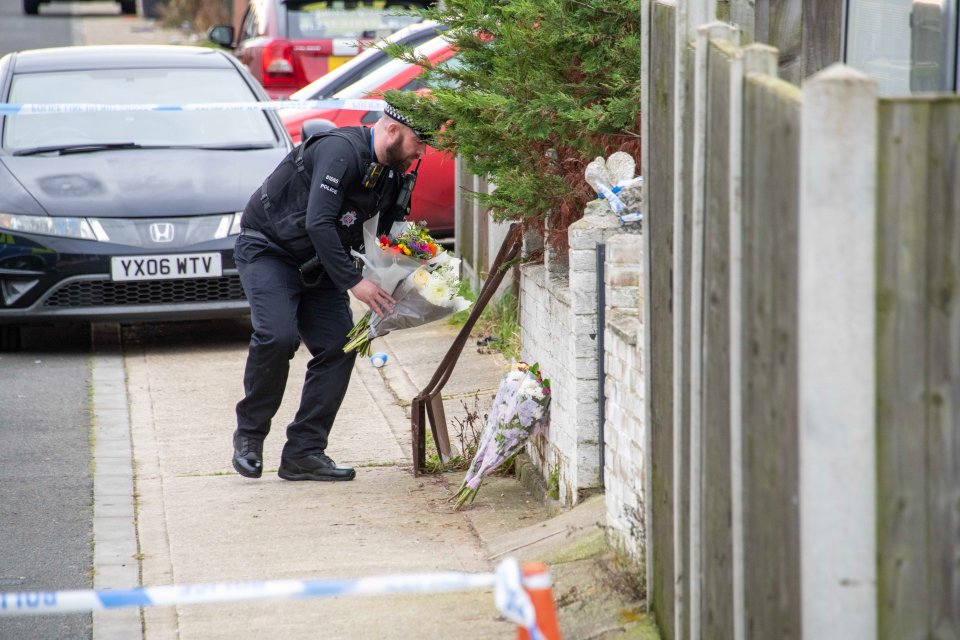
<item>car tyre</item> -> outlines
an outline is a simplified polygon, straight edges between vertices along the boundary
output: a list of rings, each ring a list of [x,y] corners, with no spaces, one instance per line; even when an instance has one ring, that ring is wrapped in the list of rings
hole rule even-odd
[[[40,0],[23,0],[23,9],[25,14],[30,15],[38,15],[39,11],[39,7],[41,3]]]
[[[18,351],[22,348],[21,335],[21,328],[16,325],[0,325],[0,352],[11,352]]]
[[[121,14],[126,15],[136,15],[136,0],[120,0]]]

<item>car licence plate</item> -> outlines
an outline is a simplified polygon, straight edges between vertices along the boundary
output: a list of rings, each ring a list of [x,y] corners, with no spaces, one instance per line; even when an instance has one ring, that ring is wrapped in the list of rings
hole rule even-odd
[[[152,255],[111,257],[111,276],[113,281],[133,281],[217,277],[222,275],[221,253],[196,253],[194,254]]]

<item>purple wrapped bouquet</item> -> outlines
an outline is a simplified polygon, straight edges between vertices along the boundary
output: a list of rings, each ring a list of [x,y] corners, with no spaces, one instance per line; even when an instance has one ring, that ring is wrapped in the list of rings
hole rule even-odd
[[[492,473],[523,447],[529,438],[544,429],[548,421],[548,412],[550,400],[550,380],[542,378],[538,363],[530,364],[519,362],[513,364],[501,382],[490,412],[474,458],[459,489],[453,498],[457,510],[474,499],[484,477]]]

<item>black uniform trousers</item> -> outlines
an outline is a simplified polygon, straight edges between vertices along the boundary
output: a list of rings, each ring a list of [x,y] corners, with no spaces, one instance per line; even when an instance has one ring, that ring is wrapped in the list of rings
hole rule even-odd
[[[289,372],[289,364],[302,340],[312,356],[308,364],[299,410],[287,429],[287,439],[282,454],[283,458],[298,458],[324,451],[337,413],[347,390],[356,354],[342,352],[353,322],[348,293],[337,289],[326,276],[314,288],[305,287],[301,282],[296,261],[271,242],[252,235],[242,235],[237,238],[235,257],[241,281],[250,306],[253,329],[244,376],[244,398],[237,404],[238,430],[243,434],[262,441],[270,431],[271,422],[281,403]]]

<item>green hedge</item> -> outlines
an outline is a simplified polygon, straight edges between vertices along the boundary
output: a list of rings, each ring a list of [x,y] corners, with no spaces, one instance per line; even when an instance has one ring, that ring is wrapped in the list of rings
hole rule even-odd
[[[419,61],[427,70],[429,95],[390,92],[389,99],[410,110],[423,126],[441,131],[438,146],[462,157],[474,173],[487,176],[498,186],[494,194],[478,196],[499,220],[516,220],[540,227],[549,216],[552,229],[560,231],[581,217],[585,203],[597,197],[583,178],[583,169],[595,157],[624,149],[639,161],[640,61],[640,0],[450,0],[440,9],[424,11],[420,14],[450,26],[447,34],[459,51],[455,64],[443,64],[431,69],[425,61]],[[412,54],[395,45],[386,48],[393,56],[412,58]]]

